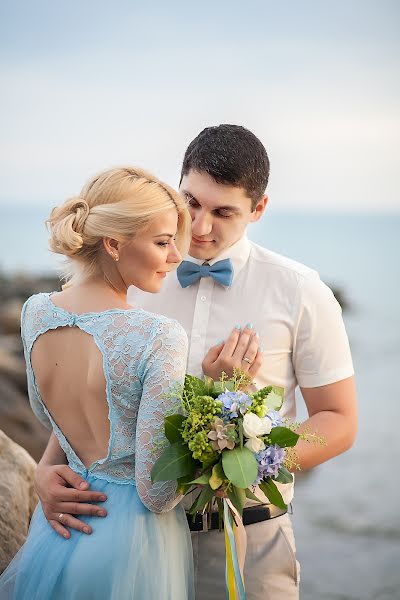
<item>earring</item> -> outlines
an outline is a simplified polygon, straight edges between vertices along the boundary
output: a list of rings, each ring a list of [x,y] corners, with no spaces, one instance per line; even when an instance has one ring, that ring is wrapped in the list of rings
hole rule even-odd
[[[119,261],[119,257],[117,253],[112,253],[111,255],[113,259],[117,262]]]

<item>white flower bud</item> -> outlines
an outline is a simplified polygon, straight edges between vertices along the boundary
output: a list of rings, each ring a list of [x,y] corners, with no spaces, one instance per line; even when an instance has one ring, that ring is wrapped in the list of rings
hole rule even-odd
[[[260,438],[254,437],[252,437],[248,439],[248,441],[243,445],[247,448],[253,453],[257,453],[265,449],[265,444]]]
[[[244,415],[243,422],[243,427],[244,433],[246,437],[251,438],[256,437],[260,435],[265,435],[270,433],[272,426],[271,420],[267,417],[261,418],[253,413],[249,412]]]

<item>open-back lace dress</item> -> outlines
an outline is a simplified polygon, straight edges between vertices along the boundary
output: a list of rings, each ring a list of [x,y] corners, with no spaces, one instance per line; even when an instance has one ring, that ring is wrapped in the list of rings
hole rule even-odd
[[[185,600],[193,599],[193,575],[191,543],[186,518],[173,482],[151,483],[150,472],[165,443],[163,422],[166,414],[177,412],[177,401],[168,393],[174,385],[182,384],[186,365],[187,339],[185,332],[176,321],[138,309],[126,310],[113,309],[97,313],[73,314],[55,305],[49,293],[34,295],[25,303],[22,314],[22,336],[27,367],[29,397],[33,411],[42,423],[53,430],[67,458],[69,466],[88,481],[92,490],[104,492],[108,497],[104,505],[108,512],[107,518],[79,517],[93,527],[93,533],[89,536],[71,529],[71,539],[61,538],[46,521],[40,503],[34,513],[27,540],[0,579],[0,598],[20,600]],[[68,327],[75,327],[90,335],[102,356],[110,432],[107,455],[89,466],[83,464],[43,402],[32,366],[31,353],[35,342],[48,331]]]

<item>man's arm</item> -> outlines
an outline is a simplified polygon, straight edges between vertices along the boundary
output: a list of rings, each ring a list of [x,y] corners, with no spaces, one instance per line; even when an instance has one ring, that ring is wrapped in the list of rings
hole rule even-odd
[[[350,448],[354,442],[357,430],[357,407],[355,381],[353,376],[348,378],[328,385],[312,388],[300,388],[310,417],[300,426],[300,431],[317,434],[324,439],[325,445],[310,443],[301,439],[296,446],[299,466],[302,470],[309,469],[330,459],[342,453]]]
[[[94,502],[103,502],[107,499],[106,494],[89,491],[89,484],[66,464],[66,457],[58,442],[56,436],[52,433],[45,451],[37,467],[35,478],[35,486],[42,505],[45,516],[54,530],[60,535],[68,539],[71,535],[66,526],[88,534],[92,532],[92,528],[72,515],[83,515],[106,516],[107,513],[105,509],[89,503]]]

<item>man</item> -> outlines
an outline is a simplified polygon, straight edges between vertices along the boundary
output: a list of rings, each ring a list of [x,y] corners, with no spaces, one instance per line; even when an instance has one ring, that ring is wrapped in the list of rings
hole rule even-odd
[[[254,370],[256,387],[272,384],[285,387],[285,400],[281,412],[284,417],[295,418],[295,387],[299,385],[310,416],[301,427],[324,437],[326,445],[314,445],[301,441],[298,445],[298,464],[303,469],[308,469],[346,450],[352,445],[356,430],[356,398],[351,357],[340,308],[332,293],[320,280],[315,271],[249,242],[245,234],[247,226],[263,217],[268,200],[265,194],[269,173],[269,160],[263,144],[248,130],[233,124],[204,129],[191,143],[184,156],[180,187],[187,200],[192,219],[192,238],[188,259],[168,278],[160,294],[152,295],[136,290],[131,290],[130,301],[134,305],[178,319],[186,330],[189,338],[188,372],[201,377],[203,371],[215,377],[237,365]],[[299,575],[290,516],[270,505],[265,508],[247,507],[243,513],[248,542],[244,575],[248,600],[289,600],[298,598]],[[84,503],[99,500],[68,467],[50,467],[61,461],[61,454],[52,441],[38,469],[37,486],[47,516],[56,530],[68,535],[55,515],[63,513],[63,524],[82,530],[83,523],[71,515],[92,514],[99,509]],[[224,556],[224,539],[219,530],[194,531],[192,536],[195,565],[197,600],[218,600],[225,595]],[[259,350],[248,341],[255,330],[258,334],[262,353],[262,365]],[[65,488],[67,482],[78,490],[81,484],[82,493]],[[62,503],[73,496],[81,504]],[[286,491],[285,500],[290,502],[291,492]],[[238,352],[240,344],[246,349],[244,353]]]

